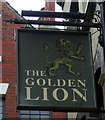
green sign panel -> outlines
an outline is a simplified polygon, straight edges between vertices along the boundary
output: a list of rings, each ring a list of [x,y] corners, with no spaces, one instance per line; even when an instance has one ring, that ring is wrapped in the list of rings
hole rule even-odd
[[[17,36],[17,108],[20,109],[34,109],[44,110],[67,111],[83,111],[91,109],[91,110],[96,108],[95,88],[94,84],[93,67],[92,55],[91,46],[90,33],[86,32],[80,32],[54,31],[40,30],[18,29]]]

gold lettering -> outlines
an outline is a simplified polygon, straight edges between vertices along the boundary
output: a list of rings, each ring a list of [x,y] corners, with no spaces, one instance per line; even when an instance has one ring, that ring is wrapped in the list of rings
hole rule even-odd
[[[76,87],[75,81],[77,80],[72,79],[68,79],[68,86],[71,87]]]
[[[34,81],[34,78],[27,78],[26,80],[26,84],[30,86],[34,85],[34,82],[31,81]]]
[[[65,101],[68,97],[68,93],[65,89],[61,88],[58,88],[53,91],[53,97],[56,99],[54,100],[61,101]],[[58,91],[61,90],[62,90],[64,94],[63,98],[61,99],[58,98]]]
[[[41,71],[37,70],[25,70],[27,76],[31,75],[34,76],[46,76],[46,71],[42,71],[41,69]]]
[[[39,96],[33,99],[31,97],[31,91],[32,87],[25,87],[26,89],[26,96],[25,100],[39,100]]]
[[[32,70],[25,70],[27,76],[29,76],[31,71]]]
[[[72,89],[73,93],[73,100],[71,101],[77,101],[76,97],[76,93],[79,97],[80,95],[80,99],[81,97],[86,103],[87,99],[87,89],[83,89],[84,93],[84,95],[78,90],[75,88]]]
[[[58,82],[58,86],[65,86],[66,84],[65,80],[63,79],[58,79],[57,82]]]
[[[41,71],[37,70],[32,70],[33,76],[46,76],[46,71],[42,71],[41,69]]]
[[[45,79],[41,78],[37,79],[37,84],[40,86],[44,86],[46,83]]]
[[[52,79],[48,79],[48,86],[56,86],[56,84],[52,84]]]
[[[48,88],[42,88],[43,90],[43,99],[41,100],[45,101],[49,101],[48,96]]]
[[[37,70],[32,70],[32,75],[35,76],[39,76],[39,71]]]
[[[40,76],[46,76],[46,71],[40,71]]]
[[[80,83],[83,87],[86,87],[86,80],[78,80],[78,87],[80,87]]]

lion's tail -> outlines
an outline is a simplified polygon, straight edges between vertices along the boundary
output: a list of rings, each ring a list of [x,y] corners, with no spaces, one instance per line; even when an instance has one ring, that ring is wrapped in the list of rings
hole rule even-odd
[[[46,63],[50,64],[54,62],[49,61],[48,59],[53,51],[53,49],[52,49],[48,51],[48,47],[49,49],[48,45],[48,43],[45,47],[48,52],[47,56],[45,58]],[[52,46],[52,48],[53,48],[53,47]]]
[[[53,63],[50,61],[48,61],[48,59],[49,55],[48,54],[45,58],[46,62],[49,64]]]

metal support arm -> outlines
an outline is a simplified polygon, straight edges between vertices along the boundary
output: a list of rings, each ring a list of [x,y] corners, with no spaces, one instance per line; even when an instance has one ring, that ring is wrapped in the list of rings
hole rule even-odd
[[[85,19],[85,16],[87,16],[83,13],[69,12],[71,13],[67,12],[60,12],[46,11],[22,11],[21,15],[24,16],[37,17],[44,17],[57,18],[67,18],[71,19],[69,18],[80,19]]]
[[[101,24],[99,23],[85,22],[80,23],[76,22],[78,23],[64,21],[64,22],[53,21],[49,21],[37,20],[30,20],[20,19],[16,19],[14,20],[5,20],[5,22],[8,22],[18,24],[32,24],[45,25],[52,25],[65,26],[70,26],[83,27],[89,27],[100,28],[101,26]]]

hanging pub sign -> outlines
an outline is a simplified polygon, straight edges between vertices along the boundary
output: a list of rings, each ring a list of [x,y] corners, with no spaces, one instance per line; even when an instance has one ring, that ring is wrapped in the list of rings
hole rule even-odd
[[[29,109],[42,110],[65,111],[79,111],[91,110],[96,108],[96,102],[95,89],[93,71],[93,66],[92,55],[91,44],[90,33],[86,32],[81,32],[59,31],[39,30],[27,29],[18,29],[17,32],[17,109]]]

